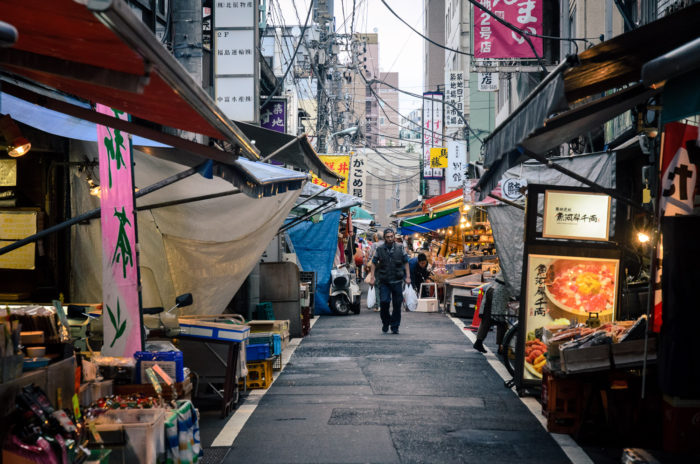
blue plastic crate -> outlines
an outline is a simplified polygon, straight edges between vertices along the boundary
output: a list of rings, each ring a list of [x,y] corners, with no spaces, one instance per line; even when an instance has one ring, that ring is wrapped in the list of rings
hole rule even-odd
[[[273,355],[278,356],[282,355],[281,354],[281,335],[279,334],[273,334]]]
[[[270,348],[269,344],[253,344],[246,347],[246,356],[248,362],[264,360],[270,357]]]

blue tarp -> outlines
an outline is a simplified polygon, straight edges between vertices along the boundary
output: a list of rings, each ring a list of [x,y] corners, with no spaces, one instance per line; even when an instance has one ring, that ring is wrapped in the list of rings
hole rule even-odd
[[[460,213],[458,211],[420,224],[411,225],[407,223],[411,220],[410,219],[402,221],[402,225],[399,229],[399,233],[403,235],[409,235],[415,233],[425,233],[452,226],[459,224],[460,218]]]
[[[294,247],[298,260],[303,271],[312,271],[316,273],[316,285],[314,314],[331,314],[328,304],[331,271],[338,244],[338,231],[341,211],[332,211],[323,215],[323,221],[314,224],[310,221],[305,221],[287,231]]]

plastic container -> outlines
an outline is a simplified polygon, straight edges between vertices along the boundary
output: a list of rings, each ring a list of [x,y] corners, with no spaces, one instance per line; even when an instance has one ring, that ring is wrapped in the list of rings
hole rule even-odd
[[[272,354],[276,356],[280,356],[281,354],[281,335],[279,334],[273,334],[273,352]]]
[[[270,356],[270,348],[269,344],[253,344],[246,347],[246,358],[248,362],[264,360]]]
[[[126,446],[113,449],[111,459],[117,462],[148,464],[156,463],[165,452],[164,429],[165,410],[159,408],[154,409],[133,409],[111,410],[94,420],[97,431],[102,435],[105,441],[109,441],[108,434],[124,434],[126,438]],[[116,457],[120,453],[124,454]]]
[[[165,352],[137,352],[133,355],[137,362],[137,383],[149,383],[144,371],[155,364],[158,364],[166,373],[172,377],[175,382],[184,382],[184,364],[183,353],[180,351],[167,351]]]
[[[268,302],[264,302],[256,305],[256,319],[261,320],[273,320],[275,319],[273,310],[272,303]]]

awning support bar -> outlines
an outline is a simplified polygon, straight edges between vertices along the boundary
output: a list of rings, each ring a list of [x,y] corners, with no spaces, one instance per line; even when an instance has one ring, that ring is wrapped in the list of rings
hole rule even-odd
[[[310,200],[320,195],[333,187],[334,186],[329,185],[329,186],[311,195],[303,201],[295,205],[295,207],[301,206],[302,205],[306,203]]]
[[[288,142],[271,153],[263,158],[261,161],[266,162],[271,159],[275,156],[293,145],[298,142],[305,137],[305,134],[301,134]]]
[[[329,207],[332,202],[334,204],[338,202],[335,198],[324,203],[300,217],[295,219],[289,223],[282,226],[278,231],[276,235],[280,233],[285,232],[291,228],[304,221],[317,213],[321,212]]]
[[[138,211],[150,210],[160,208],[195,202],[227,196],[238,194],[243,192],[240,190],[232,190],[228,191],[212,194],[204,195],[176,200],[169,201],[139,206],[135,209]]]
[[[532,159],[536,160],[550,168],[554,169],[590,187],[595,191],[606,194],[615,199],[638,210],[648,213],[647,209],[631,200],[584,177],[564,167],[541,155],[529,151],[519,145],[518,149],[522,154]]]
[[[80,222],[99,217],[101,213],[101,208],[97,208],[45,229],[35,234],[15,242],[0,249],[0,255],[4,254],[36,241],[56,232],[60,231]],[[206,164],[204,163],[183,171],[137,191],[134,195],[136,199],[172,184],[177,181],[191,176],[197,173],[200,168]]]

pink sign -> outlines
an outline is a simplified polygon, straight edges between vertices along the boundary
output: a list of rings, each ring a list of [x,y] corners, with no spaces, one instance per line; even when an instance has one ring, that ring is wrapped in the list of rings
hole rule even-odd
[[[523,36],[515,32],[499,22],[492,16],[474,5],[474,57],[483,59],[510,58],[535,58],[532,50]],[[498,17],[520,29],[536,34],[542,35],[542,0],[480,0],[479,3],[491,11]],[[530,37],[538,56],[542,56],[543,50],[542,39]]]
[[[138,268],[136,242],[136,224],[132,164],[132,153],[128,134],[106,126],[97,125],[101,199],[102,253],[103,285],[103,320],[104,342],[102,349],[102,355],[129,357],[142,348],[138,284]],[[128,115],[123,112],[98,104],[97,112],[128,121]]]

